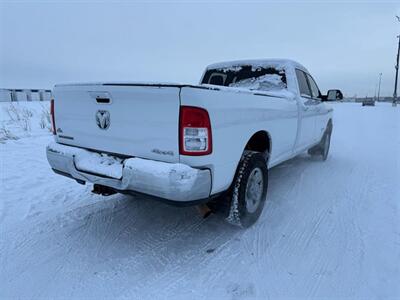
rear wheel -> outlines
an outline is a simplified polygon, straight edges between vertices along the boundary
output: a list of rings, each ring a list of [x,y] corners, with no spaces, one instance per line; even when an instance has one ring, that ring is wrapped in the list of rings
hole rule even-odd
[[[268,184],[268,171],[265,156],[257,152],[246,152],[242,157],[235,175],[233,183],[228,193],[221,201],[220,206],[225,208],[224,214],[227,221],[233,225],[245,228],[249,227],[255,223],[261,214],[265,203]]]

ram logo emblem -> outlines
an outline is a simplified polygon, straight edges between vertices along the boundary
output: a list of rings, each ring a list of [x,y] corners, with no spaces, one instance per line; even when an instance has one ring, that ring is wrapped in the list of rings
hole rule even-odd
[[[108,111],[104,110],[98,110],[96,114],[96,120],[97,126],[101,129],[105,130],[109,128],[110,124],[110,114]]]

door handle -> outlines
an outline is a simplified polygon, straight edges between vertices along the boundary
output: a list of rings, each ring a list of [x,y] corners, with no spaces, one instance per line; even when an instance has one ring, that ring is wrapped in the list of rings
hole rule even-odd
[[[112,102],[112,98],[109,92],[103,91],[90,91],[88,92],[91,98],[94,98],[95,102],[99,104],[111,104]]]
[[[101,104],[105,104],[110,103],[110,99],[108,98],[106,98],[96,97],[96,102]]]

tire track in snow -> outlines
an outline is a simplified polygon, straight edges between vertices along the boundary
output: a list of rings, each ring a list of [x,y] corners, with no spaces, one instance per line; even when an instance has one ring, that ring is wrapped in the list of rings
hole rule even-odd
[[[116,212],[111,210],[106,215],[114,216],[110,219],[104,218],[104,212],[88,213],[88,208],[80,209],[81,213],[77,214],[74,212],[69,213],[70,216],[63,217],[60,221],[59,217],[56,223],[60,222],[63,225],[61,230],[65,230],[66,236],[69,240],[70,248],[66,249],[63,255],[67,257],[79,256],[82,252],[82,248],[92,248],[95,250],[100,248],[107,249],[113,245],[118,238],[116,238],[114,232],[107,235],[113,238],[113,243],[103,242],[108,244],[102,247],[99,241],[94,246],[86,240],[92,240],[93,233],[102,232],[111,232],[108,230],[118,224],[109,225],[114,221],[120,218],[129,219],[129,214]],[[167,234],[167,238],[159,239],[150,235],[150,239],[145,237],[141,242],[141,248],[136,258],[142,257],[146,254],[147,258],[151,250],[150,260],[152,264],[156,263],[159,256],[163,257],[161,249],[165,244],[167,249],[169,243],[176,240],[179,235],[183,234],[182,240],[193,234],[195,227],[201,229],[204,222],[202,220],[197,222],[191,222],[184,221],[184,225],[180,222],[174,225],[170,228],[163,226],[160,227],[161,229],[166,228],[174,233]],[[198,251],[204,254],[206,249],[211,245],[216,246],[227,239],[225,234],[221,231],[218,238],[212,238],[201,248]],[[197,252],[193,252],[191,255],[180,260],[175,269],[171,269],[162,276],[166,277],[170,277],[170,272],[174,273],[183,266],[179,263],[195,258]],[[159,260],[160,264],[165,265],[172,264],[171,259],[171,255],[167,255],[166,257]],[[85,268],[86,264],[81,265],[82,274],[87,273],[89,269]],[[122,227],[123,231],[128,226],[132,225],[132,222],[127,222]],[[145,215],[147,214],[147,210],[151,210],[150,207],[139,213]],[[91,259],[95,259],[101,256],[100,251]],[[164,236],[163,231],[158,231],[157,235]],[[86,215],[81,221],[79,215]],[[70,222],[74,222],[74,226],[70,228]],[[51,226],[51,222],[45,225],[45,227]],[[121,235],[121,231],[117,231],[117,235]],[[132,264],[132,260],[128,260],[128,264]],[[134,264],[129,267],[136,268]],[[186,220],[187,216],[183,216]],[[179,231],[175,230],[179,227]],[[156,281],[155,277],[152,281]],[[92,204],[90,207],[94,208]],[[105,222],[107,219],[109,223]],[[158,241],[156,244],[154,241]],[[145,287],[147,284],[143,284]]]

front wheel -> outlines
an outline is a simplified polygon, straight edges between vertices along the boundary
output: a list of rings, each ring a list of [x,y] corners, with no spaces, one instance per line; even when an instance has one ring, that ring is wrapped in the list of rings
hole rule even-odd
[[[322,158],[324,162],[327,158],[329,153],[330,145],[331,136],[331,132],[326,132],[324,135],[322,142],[322,150],[321,148]]]
[[[324,162],[327,158],[329,153],[331,136],[332,130],[332,125],[330,125],[326,129],[320,142],[315,146],[309,149],[307,153],[313,156],[321,155]]]
[[[263,209],[266,198],[268,183],[268,170],[265,158],[265,156],[257,152],[246,152],[243,156],[238,166],[234,180],[226,201],[228,201],[228,215],[225,219],[232,224],[241,227],[247,228],[254,224],[260,216]]]

